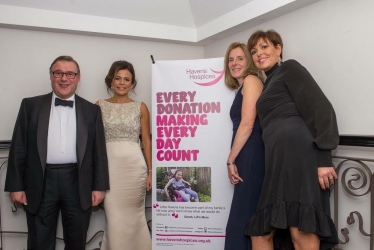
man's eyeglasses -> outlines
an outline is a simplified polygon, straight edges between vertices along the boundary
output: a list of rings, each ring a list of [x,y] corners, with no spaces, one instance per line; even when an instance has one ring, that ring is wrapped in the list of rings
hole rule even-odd
[[[70,72],[66,72],[66,73],[59,71],[53,71],[52,73],[55,78],[62,78],[64,74],[65,75],[67,75],[65,76],[69,79],[74,79],[78,74],[79,73]]]

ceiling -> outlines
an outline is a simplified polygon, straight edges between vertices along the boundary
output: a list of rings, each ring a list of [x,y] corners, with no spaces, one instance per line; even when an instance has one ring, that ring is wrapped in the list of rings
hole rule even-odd
[[[0,0],[0,27],[59,32],[114,37],[172,42],[199,45],[205,45],[257,25],[321,0],[191,0],[69,0],[65,1],[41,0],[26,1],[22,0]]]

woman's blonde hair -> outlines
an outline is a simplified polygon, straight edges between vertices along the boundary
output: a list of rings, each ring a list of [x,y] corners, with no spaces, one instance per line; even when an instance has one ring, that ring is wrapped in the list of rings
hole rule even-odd
[[[229,55],[232,50],[237,48],[241,48],[243,51],[247,60],[248,64],[246,69],[243,75],[244,79],[247,75],[254,75],[258,76],[259,75],[259,71],[258,70],[255,66],[248,50],[246,45],[242,43],[236,42],[232,43],[232,45],[231,43],[226,52],[224,61],[225,71],[225,84],[228,88],[232,90],[237,89],[240,85],[238,81],[234,78],[231,76],[230,71],[228,66],[229,60]]]

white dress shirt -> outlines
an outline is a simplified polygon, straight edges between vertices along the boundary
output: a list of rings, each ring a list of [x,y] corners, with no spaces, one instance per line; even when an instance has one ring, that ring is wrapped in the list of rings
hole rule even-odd
[[[53,92],[52,98],[48,132],[47,157],[47,164],[58,164],[75,163],[77,162],[76,147],[76,137],[77,133],[76,116],[75,95],[65,100],[71,100],[75,102],[73,108],[69,107],[61,106],[55,106],[55,99],[57,96]]]

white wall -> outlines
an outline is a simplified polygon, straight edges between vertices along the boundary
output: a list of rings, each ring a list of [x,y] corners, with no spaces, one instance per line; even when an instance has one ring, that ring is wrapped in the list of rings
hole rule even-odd
[[[0,117],[1,121],[0,132],[0,140],[10,140],[18,111],[22,98],[48,93],[51,89],[48,72],[49,66],[56,57],[64,54],[73,56],[81,66],[81,81],[77,93],[92,102],[96,101],[100,98],[108,98],[104,82],[105,77],[113,60],[127,60],[134,64],[138,84],[133,98],[145,102],[151,111],[151,63],[150,54],[157,60],[194,59],[203,58],[203,48],[198,46],[192,46],[177,44],[134,40],[88,36],[47,32],[30,31],[0,28]]]
[[[226,50],[230,43],[238,41],[246,43],[250,35],[258,29],[274,29],[280,33],[284,41],[284,60],[292,58],[297,60],[307,68],[319,84],[333,105],[337,114],[339,129],[341,134],[374,135],[374,98],[372,98],[374,91],[374,51],[372,42],[374,38],[374,0],[323,0],[283,16],[237,34],[204,47],[205,58],[224,56]]]
[[[191,59],[218,57],[224,56],[226,49],[231,42],[237,41],[246,42],[251,33],[258,29],[276,29],[284,38],[284,59],[294,58],[304,65],[313,75],[336,109],[341,134],[373,135],[374,120],[374,99],[370,96],[374,91],[374,86],[371,82],[374,77],[373,63],[374,53],[371,43],[374,37],[373,29],[374,17],[374,0],[323,0],[253,28],[216,42],[204,47],[134,40],[33,31],[0,28],[0,115],[1,119],[0,140],[10,139],[20,102],[23,97],[38,95],[50,91],[48,72],[49,64],[58,56],[64,54],[72,55],[81,65],[82,79],[77,93],[93,102],[100,98],[108,97],[103,80],[113,60],[126,59],[134,64],[138,80],[137,94],[134,98],[143,101],[149,106],[151,101],[151,63],[149,55],[153,54],[156,60]]]

